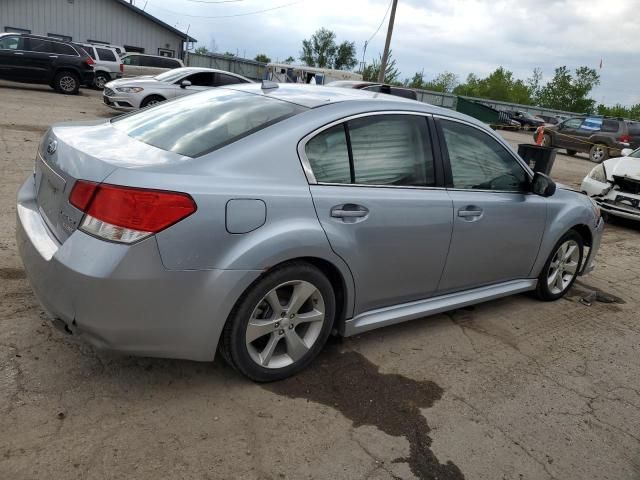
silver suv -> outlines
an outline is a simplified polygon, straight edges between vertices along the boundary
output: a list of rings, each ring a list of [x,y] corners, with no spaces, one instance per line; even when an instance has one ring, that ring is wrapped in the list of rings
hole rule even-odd
[[[229,363],[255,381],[270,381],[292,375],[310,363],[333,331],[346,336],[523,291],[535,291],[543,301],[562,298],[579,274],[590,272],[604,225],[597,206],[585,195],[555,185],[546,175],[534,174],[510,147],[488,127],[467,116],[419,102],[358,90],[265,82],[214,88],[106,121],[55,125],[45,134],[34,170],[18,193],[17,242],[28,277],[41,302],[64,331],[79,335],[98,346],[132,354],[211,361],[218,349]]]
[[[89,55],[95,62],[94,68],[95,74],[94,86],[99,89],[103,89],[106,83],[123,77],[123,63],[118,54],[113,48],[101,45],[85,44],[79,44]]]

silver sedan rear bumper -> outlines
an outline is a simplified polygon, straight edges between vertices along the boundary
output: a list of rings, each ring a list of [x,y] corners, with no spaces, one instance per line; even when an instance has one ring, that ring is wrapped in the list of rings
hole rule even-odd
[[[76,230],[62,245],[51,234],[40,214],[36,203],[34,182],[30,177],[18,193],[17,218],[17,244],[28,277],[36,296],[52,318],[69,333],[76,334],[97,347],[131,354],[208,361],[213,359],[221,331],[235,301],[260,273],[256,271],[234,270],[206,270],[172,271],[165,269],[162,264],[155,238],[151,237],[131,246],[107,242]]]

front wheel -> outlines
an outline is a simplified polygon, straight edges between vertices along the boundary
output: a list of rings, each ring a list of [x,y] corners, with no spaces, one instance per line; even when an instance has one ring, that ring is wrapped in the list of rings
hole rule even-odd
[[[552,139],[550,135],[548,134],[544,134],[542,144],[542,146],[548,147],[552,147]]]
[[[254,381],[265,382],[283,379],[295,374],[307,366],[321,351],[331,331],[335,315],[335,295],[331,284],[325,275],[312,265],[296,262],[274,270],[255,283],[238,302],[226,324],[221,338],[220,353],[230,365]]]
[[[578,275],[579,269],[582,263],[583,253],[583,241],[581,236],[576,231],[571,230],[562,237],[555,246],[541,273],[538,278],[538,283],[536,292],[539,298],[546,301],[552,301],[561,298],[569,289],[573,284]]]
[[[97,73],[95,76],[94,84],[96,88],[102,90],[109,81],[110,79],[106,74],[102,73]]]
[[[158,104],[164,101],[166,99],[158,95],[150,95],[143,100],[140,105],[140,108],[143,108],[153,106]]]

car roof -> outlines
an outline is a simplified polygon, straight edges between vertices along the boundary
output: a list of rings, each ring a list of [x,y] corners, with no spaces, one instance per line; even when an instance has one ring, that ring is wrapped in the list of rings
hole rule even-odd
[[[452,118],[463,119],[468,122],[483,125],[484,124],[468,116],[455,111],[410,99],[381,93],[357,89],[304,84],[277,84],[277,88],[263,88],[259,83],[224,86],[224,88],[267,96],[297,104],[309,108],[315,108],[334,103],[359,102],[368,103],[367,108],[374,104],[376,108],[391,110],[395,109],[425,113],[438,114]]]
[[[181,61],[179,58],[160,56],[162,55],[155,55],[147,54],[136,52],[123,52],[122,56],[136,55],[149,57],[160,58],[164,58],[176,60]]]
[[[186,74],[190,73],[205,72],[209,72],[220,73],[230,75],[234,77],[249,80],[251,80],[247,78],[242,76],[242,75],[220,69],[216,69],[204,67],[180,67],[170,70],[173,72],[179,71]]]

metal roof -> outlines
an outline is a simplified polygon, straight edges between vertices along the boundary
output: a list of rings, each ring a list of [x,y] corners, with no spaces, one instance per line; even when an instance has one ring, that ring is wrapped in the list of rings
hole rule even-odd
[[[115,0],[116,2],[138,14],[159,25],[184,39],[184,41],[189,42],[197,42],[197,40],[183,32],[173,27],[150,14],[139,8],[134,5],[126,0]]]

